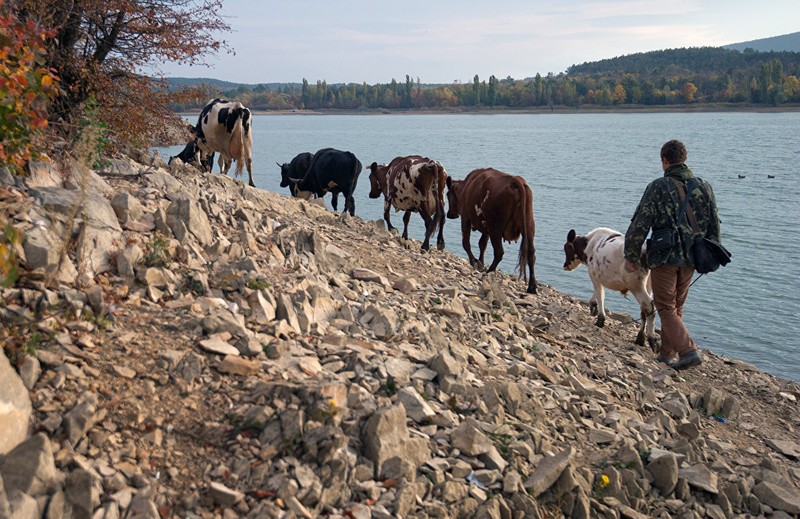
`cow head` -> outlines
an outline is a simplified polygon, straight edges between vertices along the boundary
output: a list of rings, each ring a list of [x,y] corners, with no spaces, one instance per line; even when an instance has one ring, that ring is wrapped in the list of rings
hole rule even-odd
[[[448,176],[446,180],[448,209],[446,214],[447,218],[453,219],[458,218],[460,214],[459,207],[459,198],[464,181],[457,181]]]
[[[587,263],[587,258],[585,251],[588,241],[586,237],[581,236],[577,236],[575,230],[571,229],[568,234],[567,241],[564,246],[565,255],[566,257],[563,269],[567,271],[575,270],[582,263]]]
[[[370,186],[369,198],[378,198],[383,193],[385,193],[388,169],[388,165],[379,165],[374,161],[369,167],[371,172],[369,176]]]
[[[280,187],[286,187],[290,185],[289,170],[290,172],[290,165],[286,163],[282,164],[275,162],[281,170],[281,178]]]

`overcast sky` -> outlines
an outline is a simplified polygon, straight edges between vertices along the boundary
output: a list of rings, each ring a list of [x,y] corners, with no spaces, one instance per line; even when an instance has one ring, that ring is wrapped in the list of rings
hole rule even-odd
[[[571,65],[640,52],[685,47],[719,46],[800,31],[800,0],[641,0],[619,1],[559,0],[285,0],[224,0],[223,13],[233,30],[221,36],[237,52],[235,56],[224,54],[207,58],[208,67],[182,67],[165,63],[161,70],[166,76],[209,77],[240,83],[301,82],[303,77],[312,83],[323,79],[328,83],[389,83],[393,78],[404,82],[406,74],[425,83],[471,82],[476,73],[484,81],[490,76],[515,79],[564,72]]]

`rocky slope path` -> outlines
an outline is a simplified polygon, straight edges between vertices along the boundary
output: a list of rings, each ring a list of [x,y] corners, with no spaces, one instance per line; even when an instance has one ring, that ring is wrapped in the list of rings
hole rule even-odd
[[[166,169],[158,157],[115,158],[100,174],[72,166],[63,178],[41,163],[26,181],[0,172],[0,210],[28,238],[19,250],[26,268],[16,285],[1,290],[0,421],[0,517],[316,517],[663,518],[798,517],[800,511],[799,386],[708,351],[703,366],[679,374],[655,363],[653,353],[633,345],[637,326],[622,314],[596,329],[586,305],[543,284],[538,295],[525,295],[522,281],[502,274],[483,275],[449,252],[420,253],[419,244],[385,232],[383,224],[335,214],[321,206],[246,187],[240,182],[183,166]]]

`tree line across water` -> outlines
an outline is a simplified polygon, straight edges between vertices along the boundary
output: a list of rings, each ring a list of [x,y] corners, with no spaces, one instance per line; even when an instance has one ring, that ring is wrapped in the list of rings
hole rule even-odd
[[[702,103],[751,104],[774,106],[800,102],[800,52],[758,52],[750,50],[743,52],[713,47],[666,50],[635,54],[570,67],[566,73],[542,75],[520,80],[511,78],[499,79],[493,75],[483,81],[477,74],[470,83],[425,84],[409,75],[402,81],[371,85],[366,83],[327,84],[323,79],[310,84],[305,78],[301,83],[244,85],[223,89],[207,83],[205,93],[172,106],[178,111],[198,109],[211,97],[222,96],[235,99],[256,110],[317,109],[434,109],[468,107],[497,107],[520,108],[593,105],[607,107],[630,105],[656,106],[687,105]]]

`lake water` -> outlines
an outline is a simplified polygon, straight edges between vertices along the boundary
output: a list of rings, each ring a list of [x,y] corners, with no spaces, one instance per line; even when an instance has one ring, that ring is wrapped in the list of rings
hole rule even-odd
[[[674,138],[684,141],[688,150],[687,165],[714,187],[722,224],[723,242],[733,255],[732,264],[700,279],[691,289],[685,308],[685,322],[698,345],[722,355],[752,363],[770,373],[800,382],[800,358],[797,325],[800,314],[800,283],[795,262],[800,255],[797,227],[800,220],[800,113],[703,113],[575,114],[423,115],[263,115],[254,117],[254,181],[259,188],[288,194],[288,189],[281,189],[279,163],[289,162],[297,153],[331,147],[354,152],[366,168],[373,160],[383,164],[400,155],[420,154],[441,161],[450,176],[460,180],[477,167],[492,167],[524,177],[533,190],[537,256],[536,273],[539,282],[587,300],[593,291],[584,266],[574,272],[563,272],[563,245],[570,228],[581,234],[603,225],[624,232],[648,182],[662,175],[659,156],[661,144]],[[382,219],[382,200],[369,200],[367,174],[362,172],[356,192],[356,215],[366,219]],[[635,300],[607,290],[607,309],[639,316]],[[458,221],[448,220],[445,227],[447,250],[464,257]],[[513,273],[518,243],[505,245],[506,255],[500,269]],[[421,240],[424,232],[418,214],[411,217],[410,237]],[[165,158],[180,151],[181,147],[159,149]],[[401,213],[391,213],[394,226],[402,225]],[[477,255],[477,233],[471,240]]]

